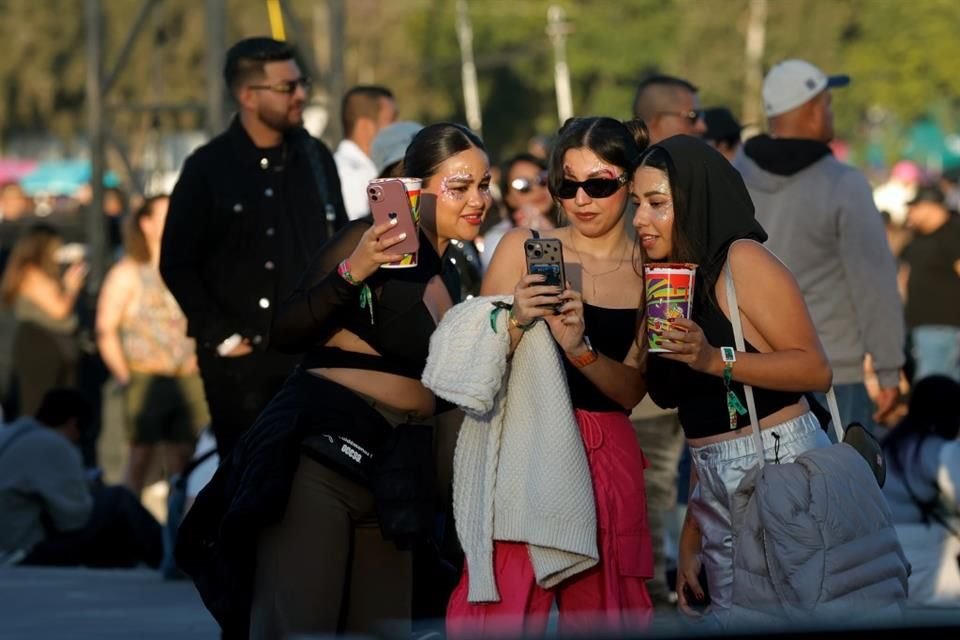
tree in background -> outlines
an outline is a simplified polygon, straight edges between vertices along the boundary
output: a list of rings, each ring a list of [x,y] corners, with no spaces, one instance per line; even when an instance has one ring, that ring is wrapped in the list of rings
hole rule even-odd
[[[553,87],[552,51],[545,32],[547,9],[552,3],[564,5],[572,30],[566,43],[576,114],[627,117],[637,80],[653,70],[679,75],[699,84],[704,104],[725,104],[741,116],[744,97],[744,43],[749,0],[580,0],[473,0],[470,7],[486,141],[496,157],[521,149],[533,134],[555,132],[558,124]],[[901,152],[905,133],[919,118],[932,117],[944,132],[957,131],[957,104],[960,97],[960,42],[952,32],[960,21],[960,2],[947,0],[768,0],[764,70],[783,57],[803,57],[827,70],[850,73],[856,82],[836,104],[838,134],[850,140],[880,139],[889,160]],[[452,0],[351,0],[346,3],[345,85],[379,82],[393,87],[404,118],[421,120],[464,119],[454,7]],[[14,132],[51,131],[68,140],[84,130],[84,67],[83,3],[70,0],[7,0],[0,4],[0,40],[6,44],[0,63],[0,140]],[[161,0],[111,97],[112,102],[204,102],[204,15],[194,0]],[[135,141],[147,129],[172,130],[198,126],[202,114],[186,111],[152,117],[145,112],[118,112],[110,117],[113,129]],[[265,3],[251,0],[226,0],[227,41],[269,32]],[[321,73],[327,69],[325,3],[321,0],[289,0],[317,54]],[[108,65],[114,58],[141,2],[103,2]],[[321,95],[324,78],[317,78]]]

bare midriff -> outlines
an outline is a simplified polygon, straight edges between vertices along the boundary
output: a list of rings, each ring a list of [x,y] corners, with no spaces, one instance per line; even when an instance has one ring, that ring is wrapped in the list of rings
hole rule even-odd
[[[760,420],[760,426],[761,430],[767,429],[801,416],[809,411],[809,406],[805,399],[801,398],[799,402],[781,409]],[[719,442],[731,440],[743,437],[750,437],[752,427],[748,426],[716,435],[699,438],[688,439],[689,447],[697,448]]]
[[[341,385],[353,391],[368,397],[397,413],[410,413],[423,418],[431,416],[434,411],[434,396],[418,380],[391,373],[366,369],[342,368],[311,368],[308,372]],[[352,332],[341,329],[326,342],[325,346],[340,349],[344,351],[377,356],[381,355],[367,343]]]

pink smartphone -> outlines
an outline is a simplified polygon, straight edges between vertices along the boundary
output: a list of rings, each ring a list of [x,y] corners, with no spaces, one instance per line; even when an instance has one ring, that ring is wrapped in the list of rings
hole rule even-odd
[[[403,241],[386,249],[389,253],[404,254],[417,253],[419,246],[419,240],[417,227],[414,221],[409,198],[405,186],[401,180],[392,178],[373,181],[368,184],[367,191],[368,199],[373,220],[375,225],[381,225],[396,219],[396,230],[387,232],[382,236],[384,240],[394,238],[404,231],[408,235]]]

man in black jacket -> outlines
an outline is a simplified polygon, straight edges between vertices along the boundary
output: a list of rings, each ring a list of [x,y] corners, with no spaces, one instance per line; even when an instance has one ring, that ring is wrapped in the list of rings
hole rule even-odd
[[[236,43],[227,54],[224,77],[239,110],[228,130],[194,152],[186,161],[173,192],[163,238],[159,270],[188,319],[188,334],[197,340],[199,361],[221,461],[225,458],[242,432],[249,427],[295,365],[297,359],[271,350],[268,345],[273,308],[291,292],[314,251],[346,221],[338,175],[330,151],[302,128],[302,116],[310,84],[299,69],[293,48],[270,38],[251,38]]]

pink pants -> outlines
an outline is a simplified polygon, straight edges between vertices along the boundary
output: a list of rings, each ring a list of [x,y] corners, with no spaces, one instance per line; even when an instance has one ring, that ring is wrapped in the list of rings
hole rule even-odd
[[[448,603],[446,625],[448,634],[453,637],[541,634],[545,632],[551,607],[556,599],[559,612],[559,633],[574,633],[630,630],[645,627],[652,617],[652,604],[645,583],[652,575],[652,547],[648,528],[643,470],[647,464],[627,416],[620,413],[598,413],[576,410],[576,416],[588,458],[595,496],[598,524],[599,563],[590,569],[573,576],[550,590],[537,585],[525,543],[494,541],[494,572],[501,601],[493,603],[468,603],[468,566]]]

